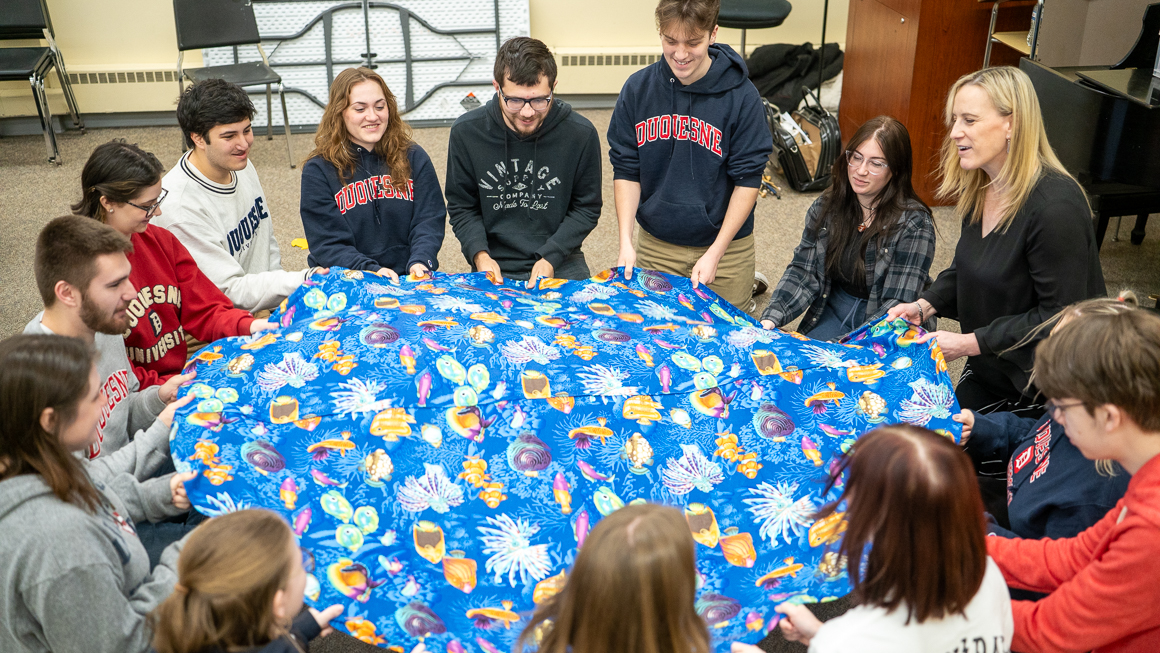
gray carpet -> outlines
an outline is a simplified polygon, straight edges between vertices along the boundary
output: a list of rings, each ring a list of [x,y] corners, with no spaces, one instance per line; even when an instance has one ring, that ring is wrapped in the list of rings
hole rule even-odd
[[[47,163],[42,136],[8,137],[0,140],[0,337],[20,332],[26,322],[42,308],[32,269],[35,240],[40,228],[52,218],[69,213],[69,205],[80,198],[80,172],[89,153],[96,146],[114,138],[124,138],[156,154],[167,167],[175,164],[181,154],[179,130],[175,127],[93,130],[85,136],[71,131],[59,139],[65,165],[58,167]],[[264,184],[286,270],[306,267],[306,252],[289,246],[292,239],[305,236],[298,215],[300,168],[289,169],[281,134],[272,142],[259,135],[250,154]],[[757,202],[755,231],[758,268],[775,283],[789,262],[801,235],[805,212],[818,193],[802,194],[785,188],[781,201],[770,196]],[[1143,246],[1133,246],[1127,240],[1133,221],[1126,219],[1121,242],[1111,242],[1111,231],[1100,255],[1109,293],[1128,286],[1145,296],[1160,291],[1160,225],[1154,215]],[[604,206],[598,226],[582,248],[593,271],[614,266],[618,252],[617,231],[612,192],[612,169],[604,158]],[[935,208],[938,237],[933,276],[950,264],[959,229],[949,208]],[[446,167],[448,128],[415,130],[415,139],[428,153],[441,177]],[[464,272],[470,269],[449,226],[440,255],[442,271]],[[320,653],[342,653],[379,650],[341,634],[317,642],[310,650]],[[609,110],[580,111],[592,121],[604,139],[611,114]],[[299,162],[312,150],[313,134],[293,135],[293,147]],[[775,633],[762,644],[769,651],[801,651],[805,648],[784,641]],[[819,616],[832,616],[843,604],[818,605]],[[940,328],[957,331],[957,323],[943,320]],[[768,300],[768,294],[759,300],[758,313]],[[952,365],[955,375],[960,366]]]

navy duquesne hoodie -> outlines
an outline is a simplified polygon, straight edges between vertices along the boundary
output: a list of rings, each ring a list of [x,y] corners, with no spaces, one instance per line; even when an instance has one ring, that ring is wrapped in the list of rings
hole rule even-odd
[[[450,132],[446,186],[449,220],[469,265],[479,251],[487,251],[505,274],[527,274],[541,257],[558,269],[566,259],[580,250],[585,237],[596,227],[602,205],[600,146],[598,133],[593,124],[559,99],[553,101],[539,129],[523,137],[506,125],[498,96],[494,96],[485,105],[458,117]]]
[[[703,247],[712,244],[720,230],[732,192],[736,186],[757,188],[772,148],[772,139],[758,92],[749,79],[742,57],[726,44],[713,44],[707,51],[713,62],[705,76],[687,87],[677,80],[664,58],[631,76],[622,89],[607,132],[614,177],[641,183],[641,198],[636,217],[642,228],[654,237],[676,245]],[[734,238],[747,237],[753,230],[753,211]]]
[[[991,534],[1032,539],[1074,537],[1104,517],[1126,492],[1131,476],[1116,463],[1117,475],[1109,477],[1099,474],[1093,461],[1086,459],[1067,437],[1062,427],[1046,415],[1039,419],[1023,418],[1008,412],[981,414],[977,413],[965,451],[977,462],[996,459],[1007,460],[1008,512],[1012,532],[995,525],[988,525]]]
[[[358,270],[377,271],[384,266],[405,275],[413,264],[421,263],[434,271],[438,266],[437,255],[444,237],[446,210],[438,178],[427,153],[417,145],[412,145],[408,153],[412,176],[405,187],[397,191],[391,185],[390,172],[385,161],[373,152],[351,144],[356,166],[353,175],[340,184],[337,167],[320,157],[312,157],[303,167],[301,186],[300,213],[310,250],[308,261],[311,266],[334,266]]]

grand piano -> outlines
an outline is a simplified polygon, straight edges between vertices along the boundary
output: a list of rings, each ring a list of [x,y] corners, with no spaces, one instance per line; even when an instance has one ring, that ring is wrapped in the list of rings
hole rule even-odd
[[[1144,14],[1138,39],[1129,53],[1118,63],[1109,67],[1048,67],[1024,57],[1019,67],[1030,77],[1038,95],[1049,140],[1064,165],[1077,179],[1091,198],[1096,227],[1097,242],[1101,247],[1110,217],[1137,215],[1131,238],[1133,245],[1143,241],[1148,214],[1160,212],[1160,78],[1153,78],[1153,70],[1160,45],[1160,3],[1149,5]]]

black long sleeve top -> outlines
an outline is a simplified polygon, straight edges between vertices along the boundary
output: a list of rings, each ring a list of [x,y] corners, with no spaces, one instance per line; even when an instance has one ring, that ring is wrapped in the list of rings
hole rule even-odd
[[[962,333],[975,333],[981,353],[968,359],[972,370],[990,385],[1002,385],[1005,379],[1011,386],[993,388],[996,392],[1017,399],[1028,384],[1035,345],[1046,333],[1017,349],[1006,352],[1040,324],[1071,303],[1106,294],[1090,210],[1081,188],[1072,178],[1047,169],[1005,231],[995,230],[983,237],[981,222],[964,222],[952,265],[941,273],[931,287],[922,295],[937,311],[940,316],[959,320]]]

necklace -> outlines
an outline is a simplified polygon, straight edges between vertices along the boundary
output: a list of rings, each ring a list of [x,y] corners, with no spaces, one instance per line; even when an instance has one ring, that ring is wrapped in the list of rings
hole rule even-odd
[[[859,205],[865,210],[869,212],[867,216],[865,216],[862,222],[857,229],[859,233],[864,232],[869,227],[873,220],[876,207],[868,207],[859,203]]]

